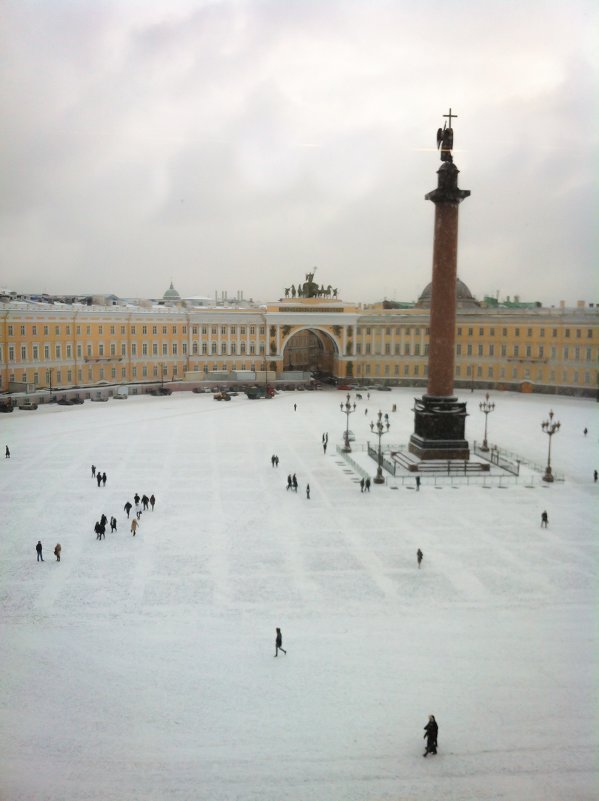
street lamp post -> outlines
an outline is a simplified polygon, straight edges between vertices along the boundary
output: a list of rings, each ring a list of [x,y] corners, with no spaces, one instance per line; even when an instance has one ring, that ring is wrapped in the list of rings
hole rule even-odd
[[[384,483],[384,478],[382,472],[382,465],[383,459],[382,455],[381,438],[389,431],[390,425],[388,421],[388,414],[386,417],[386,422],[383,422],[383,414],[380,410],[378,413],[378,418],[376,423],[372,422],[370,423],[371,431],[377,435],[379,439],[378,446],[378,462],[377,473],[374,479],[374,483],[379,484]]]
[[[47,379],[49,386],[49,392],[52,392],[52,368],[48,368],[47,371]]]
[[[487,440],[487,429],[488,415],[495,410],[495,406],[494,402],[489,402],[489,393],[486,393],[485,397],[485,401],[479,403],[479,407],[481,411],[485,414],[485,424],[484,437],[481,449],[483,451],[489,451]]]
[[[549,419],[543,422],[541,425],[542,430],[549,436],[548,453],[548,459],[545,473],[542,479],[547,482],[553,482],[554,480],[551,467],[551,439],[553,435],[559,431],[561,425],[559,421],[553,421],[554,413],[551,409],[549,413]]]
[[[346,428],[344,436],[345,442],[343,449],[343,452],[350,453],[351,449],[349,437],[349,417],[354,411],[350,402],[350,395],[348,392],[347,397],[345,404],[341,403],[340,405],[340,409],[342,413],[346,414]]]

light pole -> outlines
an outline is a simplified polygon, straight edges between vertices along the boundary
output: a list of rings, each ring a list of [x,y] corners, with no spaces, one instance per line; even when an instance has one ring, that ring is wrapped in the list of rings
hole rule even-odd
[[[486,393],[485,397],[485,401],[479,403],[479,407],[481,411],[485,414],[485,424],[484,437],[481,449],[483,451],[489,451],[487,440],[487,429],[488,415],[495,410],[495,406],[494,402],[489,402],[489,393]]]
[[[549,436],[548,453],[548,459],[545,473],[542,479],[547,482],[553,482],[554,480],[551,467],[551,439],[553,435],[559,431],[561,423],[558,421],[553,422],[554,413],[551,409],[549,413],[549,419],[543,422],[541,425],[542,430]]]
[[[388,433],[390,426],[388,419],[383,423],[383,414],[380,410],[378,413],[378,418],[376,423],[372,422],[370,423],[371,431],[377,435],[379,439],[378,448],[378,462],[377,473],[374,479],[374,483],[380,484],[384,483],[384,478],[382,472],[382,453],[381,440],[382,436]]]
[[[48,368],[47,371],[47,379],[49,386],[49,392],[53,391],[52,390],[52,368]]]
[[[344,437],[345,441],[343,452],[347,453],[351,452],[351,449],[349,437],[349,417],[354,411],[352,408],[350,401],[350,395],[348,392],[347,397],[345,404],[341,403],[340,405],[340,409],[342,413],[346,414],[346,429]]]

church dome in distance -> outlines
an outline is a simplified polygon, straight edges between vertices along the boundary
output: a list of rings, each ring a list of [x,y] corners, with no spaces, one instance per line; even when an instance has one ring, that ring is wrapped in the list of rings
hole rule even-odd
[[[166,290],[162,298],[166,301],[180,301],[180,295],[173,285],[173,282],[171,281],[169,289]]]
[[[456,282],[457,304],[459,308],[479,307],[480,303],[475,299],[467,285],[457,277]],[[418,299],[416,306],[422,308],[430,308],[432,295],[432,281],[424,289]]]

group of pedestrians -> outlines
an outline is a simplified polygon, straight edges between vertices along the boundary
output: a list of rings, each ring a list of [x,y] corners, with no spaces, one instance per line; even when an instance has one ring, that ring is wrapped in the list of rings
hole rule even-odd
[[[271,463],[273,468],[276,467],[278,468],[279,464],[279,459],[278,455],[273,454],[271,457]]]
[[[148,510],[151,506],[151,510],[154,511],[156,499],[153,493],[148,497],[145,493],[141,496],[136,492],[134,496],[135,510],[135,516],[131,521],[130,529],[132,536],[135,536],[137,530],[140,526],[140,519],[142,515],[142,512]],[[124,510],[127,514],[127,518],[130,519],[130,513],[133,508],[133,504],[129,501],[127,501],[124,506]]]
[[[96,478],[97,484],[98,487],[106,485],[107,477],[106,472],[102,472],[97,470],[96,466],[92,464],[91,468],[91,472],[92,478]]]
[[[371,482],[370,478],[368,477],[365,479],[363,476],[360,481],[361,493],[368,492],[370,492]]]
[[[43,555],[43,547],[41,541],[42,540],[38,540],[36,547],[37,561],[44,562]],[[59,563],[61,560],[61,544],[57,543],[54,549],[54,554],[56,557],[56,559]]]

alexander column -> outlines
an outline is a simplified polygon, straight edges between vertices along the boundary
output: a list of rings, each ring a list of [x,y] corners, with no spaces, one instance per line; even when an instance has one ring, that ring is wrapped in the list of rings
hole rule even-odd
[[[457,183],[459,171],[452,160],[453,138],[452,118],[457,117],[449,109],[449,123],[437,131],[437,142],[442,163],[438,173],[438,187],[424,196],[435,204],[434,234],[427,394],[415,401],[415,425],[408,449],[422,460],[441,459],[469,460],[469,447],[465,437],[466,404],[457,400],[453,393],[454,380],[457,264],[458,212],[460,203],[470,195],[470,191],[459,189]]]

